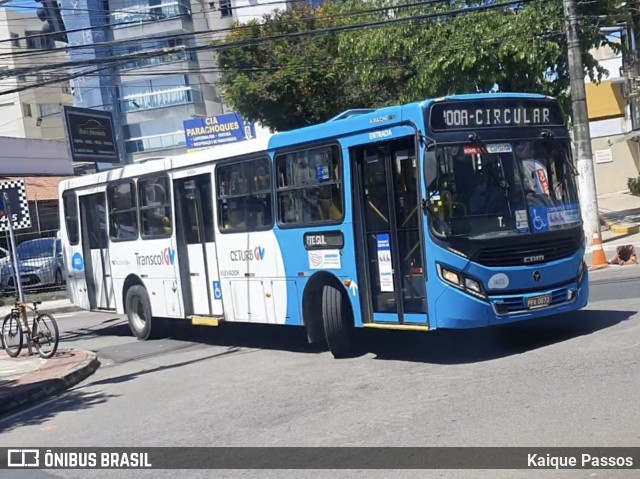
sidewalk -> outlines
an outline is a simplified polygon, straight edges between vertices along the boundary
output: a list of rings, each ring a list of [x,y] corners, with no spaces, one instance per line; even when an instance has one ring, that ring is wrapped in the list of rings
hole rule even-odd
[[[608,230],[617,235],[635,235],[640,233],[640,196],[636,196],[626,192],[598,196],[598,205],[601,222]]]
[[[640,196],[636,196],[626,192],[621,192],[598,197],[598,204],[601,227],[601,235],[604,249],[607,259],[611,259],[618,246],[632,244],[640,255]],[[592,248],[587,248],[585,259],[590,265]]]
[[[57,313],[77,311],[82,311],[79,307],[72,305],[69,299],[56,300],[44,301],[37,307],[40,312],[52,314]],[[11,311],[12,307],[10,304],[6,306],[0,306],[0,322]],[[37,297],[33,297],[27,296],[26,299],[27,304],[36,300],[37,300]]]
[[[18,358],[10,358],[4,350],[0,349],[0,416],[21,406],[28,405],[36,401],[43,400],[63,391],[87,378],[98,368],[100,364],[95,353],[77,348],[59,349],[54,357],[48,360],[42,359],[36,353],[31,356],[27,355],[27,344]]]

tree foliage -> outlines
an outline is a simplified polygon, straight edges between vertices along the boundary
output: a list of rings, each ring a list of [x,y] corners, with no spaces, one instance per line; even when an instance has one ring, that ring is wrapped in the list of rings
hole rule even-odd
[[[327,3],[316,9],[304,7],[267,16],[263,19],[234,27],[219,53],[220,85],[226,102],[243,115],[276,130],[282,131],[324,121],[350,108],[376,107],[451,94],[497,91],[537,92],[558,97],[567,104],[569,86],[562,0],[540,0],[511,7],[450,15],[450,11],[489,4],[495,1],[452,1],[444,2],[405,0],[347,0],[340,3]],[[600,28],[619,15],[614,0],[583,3],[580,8],[581,42],[585,74],[597,82],[606,72],[588,51],[609,42]],[[357,26],[346,31],[325,31],[346,26]]]

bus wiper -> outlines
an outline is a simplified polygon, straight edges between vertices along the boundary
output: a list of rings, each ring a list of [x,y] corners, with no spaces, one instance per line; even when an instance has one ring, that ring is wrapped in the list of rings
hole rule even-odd
[[[510,187],[509,183],[504,178],[504,174],[502,179],[498,179],[495,175],[492,168],[490,166],[491,162],[488,151],[484,142],[480,139],[476,133],[471,133],[469,136],[469,140],[472,144],[478,148],[478,152],[480,156],[483,163],[489,166],[488,170],[489,171],[489,175],[493,180],[495,185],[504,190],[506,197],[507,192]]]
[[[549,141],[562,151],[565,161],[569,166],[570,169],[573,176],[578,176],[579,174],[573,162],[569,158],[565,147],[555,136],[552,132],[548,130],[543,130],[540,137],[544,140]]]

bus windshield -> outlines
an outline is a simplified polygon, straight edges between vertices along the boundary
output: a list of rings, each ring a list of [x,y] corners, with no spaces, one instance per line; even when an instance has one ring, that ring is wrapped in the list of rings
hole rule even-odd
[[[440,235],[479,238],[544,232],[574,227],[581,223],[577,193],[566,141],[546,139],[483,144],[479,142],[436,146],[435,159],[437,172],[431,183],[429,194],[435,229]]]

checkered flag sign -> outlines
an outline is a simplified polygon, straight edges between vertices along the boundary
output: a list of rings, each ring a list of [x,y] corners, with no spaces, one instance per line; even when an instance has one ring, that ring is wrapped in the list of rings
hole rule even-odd
[[[0,182],[0,232],[8,231],[9,227],[8,222],[8,216],[7,205],[5,205],[4,194],[6,194],[10,207],[12,215],[12,222],[14,230],[31,228],[31,224],[28,201],[26,193],[26,187],[23,179],[17,179]]]

